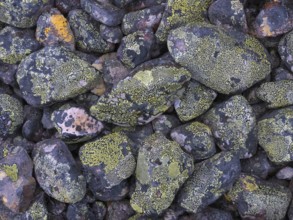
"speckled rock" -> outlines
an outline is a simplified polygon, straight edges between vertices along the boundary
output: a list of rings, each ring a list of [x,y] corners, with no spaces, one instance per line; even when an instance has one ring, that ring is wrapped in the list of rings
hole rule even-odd
[[[79,201],[84,197],[86,190],[86,182],[84,177],[80,171],[73,157],[67,147],[65,143],[60,140],[56,139],[48,139],[38,143],[35,147],[33,151],[33,158],[35,174],[38,182],[41,188],[51,197],[59,201],[67,203],[75,203]]]
[[[217,96],[217,93],[203,85],[195,81],[190,81],[183,95],[180,99],[176,100],[174,106],[179,119],[184,122],[187,121],[191,120],[199,116],[209,109],[213,102]]]
[[[237,207],[239,213],[242,218],[257,218],[271,220],[279,219],[283,219],[285,216],[292,197],[290,190],[287,188],[278,184],[271,182],[262,180],[250,175],[241,174],[241,176],[228,194],[228,196]]]
[[[31,53],[39,49],[41,46],[36,40],[34,35],[34,31],[29,29],[25,30],[23,30],[16,28],[8,26],[5,27],[5,28],[0,31],[0,59],[3,63],[14,64],[18,63],[24,58]]]
[[[169,51],[177,63],[191,71],[193,78],[206,86],[220,93],[226,94],[230,94],[243,91],[265,78],[271,72],[271,67],[266,50],[258,40],[249,35],[231,30],[227,32],[220,28],[206,23],[192,24],[175,29],[168,35],[168,47]]]
[[[164,114],[162,115],[161,115],[152,121],[152,125],[155,132],[160,132],[166,136],[167,137],[169,137],[171,130],[176,127],[180,125],[181,124],[177,117],[173,115]]]
[[[51,119],[53,122],[55,127],[58,131],[63,141],[67,143],[76,143],[86,141],[91,139],[99,134],[104,127],[102,123],[98,121],[89,115],[84,108],[68,105],[64,105],[59,108],[53,111],[51,115]]]
[[[213,157],[195,165],[195,169],[191,177],[186,181],[178,195],[176,202],[183,208],[189,212],[196,213],[214,202],[228,190],[229,190],[240,175],[240,161],[237,155],[228,152],[222,152],[213,156]]]
[[[127,220],[132,216],[136,213],[135,212],[131,207],[129,201],[130,200],[124,200],[120,201],[112,202],[108,205],[107,214],[107,219],[110,220],[118,220],[116,219],[123,220]]]
[[[99,23],[91,18],[87,13],[81,10],[77,9],[78,10],[72,10],[68,15],[68,20],[74,34],[75,39],[77,48],[83,51],[88,52],[105,53],[110,52],[114,50],[114,45],[106,41],[101,37],[100,32],[100,23]]]
[[[36,23],[39,16],[42,12],[43,11],[52,6],[54,2],[54,0],[11,0],[7,1],[2,1],[0,7],[0,21],[11,25],[16,27],[23,28],[27,28],[35,26]]]
[[[199,160],[206,159],[212,156],[216,153],[216,148],[214,139],[211,131],[209,127],[206,125],[202,123],[198,122],[193,122],[191,123],[182,125],[172,130],[171,134],[171,138],[175,141],[187,152],[191,154],[195,160]]]
[[[55,4],[58,9],[63,13],[68,13],[72,10],[77,9],[81,7],[80,2],[80,0],[55,0]]]
[[[69,48],[74,51],[75,46],[75,42],[73,34],[68,22],[66,18],[62,15],[58,9],[54,8],[47,12],[44,13],[38,18],[36,32],[36,36],[37,40],[45,46],[56,45],[60,45],[60,44]]]
[[[278,174],[277,172],[276,176],[278,179],[282,179],[291,180],[293,177],[293,168],[289,166],[287,166],[278,171]]]
[[[131,196],[130,204],[137,213],[152,214],[160,214],[170,206],[178,190],[193,171],[193,161],[191,157],[183,151],[177,143],[168,140],[159,132],[148,137],[140,148],[139,151],[135,176],[136,174],[136,187],[134,192]]]
[[[39,220],[37,219],[47,220],[48,218],[48,214],[46,202],[45,196],[46,195],[42,192],[35,196],[34,200],[29,208],[25,213],[21,215],[20,219],[23,220]]]
[[[286,162],[293,161],[293,141],[291,137],[293,132],[293,107],[289,107],[285,108],[273,111],[273,112],[265,114],[258,122],[257,126],[258,132],[258,140],[260,145],[266,152],[270,160],[275,163],[282,163]]]
[[[290,71],[293,72],[293,54],[293,29],[292,31],[288,33],[285,35],[284,36],[279,43],[278,47],[278,51],[280,55],[282,60]]]
[[[113,123],[119,125],[130,126],[146,124],[167,110],[178,96],[178,92],[182,87],[184,83],[190,79],[190,73],[183,68],[173,65],[162,64],[160,65],[154,65],[142,70],[135,71],[133,77],[129,77],[119,82],[117,86],[112,90],[110,94],[104,95],[99,99],[96,105],[91,106],[90,110],[91,114],[99,120]]]
[[[106,41],[110,43],[111,43],[115,44],[120,43],[121,39],[123,38],[123,34],[120,27],[118,26],[114,27],[110,27],[102,24],[100,26],[100,33],[102,38]]]
[[[24,99],[31,105],[35,107],[39,107],[52,104],[59,101],[63,101],[72,98],[93,88],[99,82],[100,76],[98,72],[86,62],[80,59],[70,51],[62,47],[50,46],[51,47],[46,47],[39,51],[33,53],[23,60],[20,65],[16,75],[19,86]]]
[[[268,104],[268,108],[278,108],[288,106],[293,104],[293,80],[279,80],[281,81],[272,82],[268,82],[261,84],[257,91],[257,97]]]
[[[122,21],[122,19],[125,14],[125,10],[117,7],[110,3],[110,1],[98,0],[81,0],[80,3],[81,3],[81,7],[88,13],[96,20],[106,25],[111,26],[115,26],[119,25]]]
[[[0,137],[5,137],[14,133],[18,127],[22,124],[24,119],[23,116],[23,107],[20,101],[17,99],[9,95],[5,94],[0,94]]]

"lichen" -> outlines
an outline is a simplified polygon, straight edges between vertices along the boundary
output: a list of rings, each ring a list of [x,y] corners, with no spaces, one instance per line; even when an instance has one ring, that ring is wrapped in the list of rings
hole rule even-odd
[[[16,182],[18,179],[18,169],[17,164],[8,165],[6,164],[2,164],[1,166],[0,164],[0,169],[4,171],[9,178],[14,182]]]

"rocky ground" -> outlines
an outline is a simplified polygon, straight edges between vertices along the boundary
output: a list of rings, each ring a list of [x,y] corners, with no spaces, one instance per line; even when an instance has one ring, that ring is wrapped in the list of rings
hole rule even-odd
[[[161,219],[166,220],[224,220],[241,219],[272,220],[293,219],[293,204],[292,200],[293,184],[293,0],[67,0],[5,0],[0,2],[0,220],[127,220]]]

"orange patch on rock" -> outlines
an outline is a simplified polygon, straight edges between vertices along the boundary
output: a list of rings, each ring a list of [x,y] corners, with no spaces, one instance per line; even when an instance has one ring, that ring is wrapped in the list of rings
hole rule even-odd
[[[51,19],[50,19],[53,25],[55,30],[56,30],[58,36],[64,40],[65,42],[69,42],[73,41],[73,37],[71,33],[70,32],[68,23],[66,19],[63,15],[59,14],[56,14],[51,16]],[[46,32],[46,31],[50,32],[48,31],[50,30],[45,30],[45,34]]]

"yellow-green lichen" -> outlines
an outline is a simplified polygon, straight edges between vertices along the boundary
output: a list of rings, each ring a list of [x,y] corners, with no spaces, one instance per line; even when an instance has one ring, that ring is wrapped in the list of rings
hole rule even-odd
[[[16,182],[18,179],[18,169],[17,164],[8,165],[6,164],[2,164],[4,165],[0,165],[0,169],[4,171],[9,178],[14,182]]]

